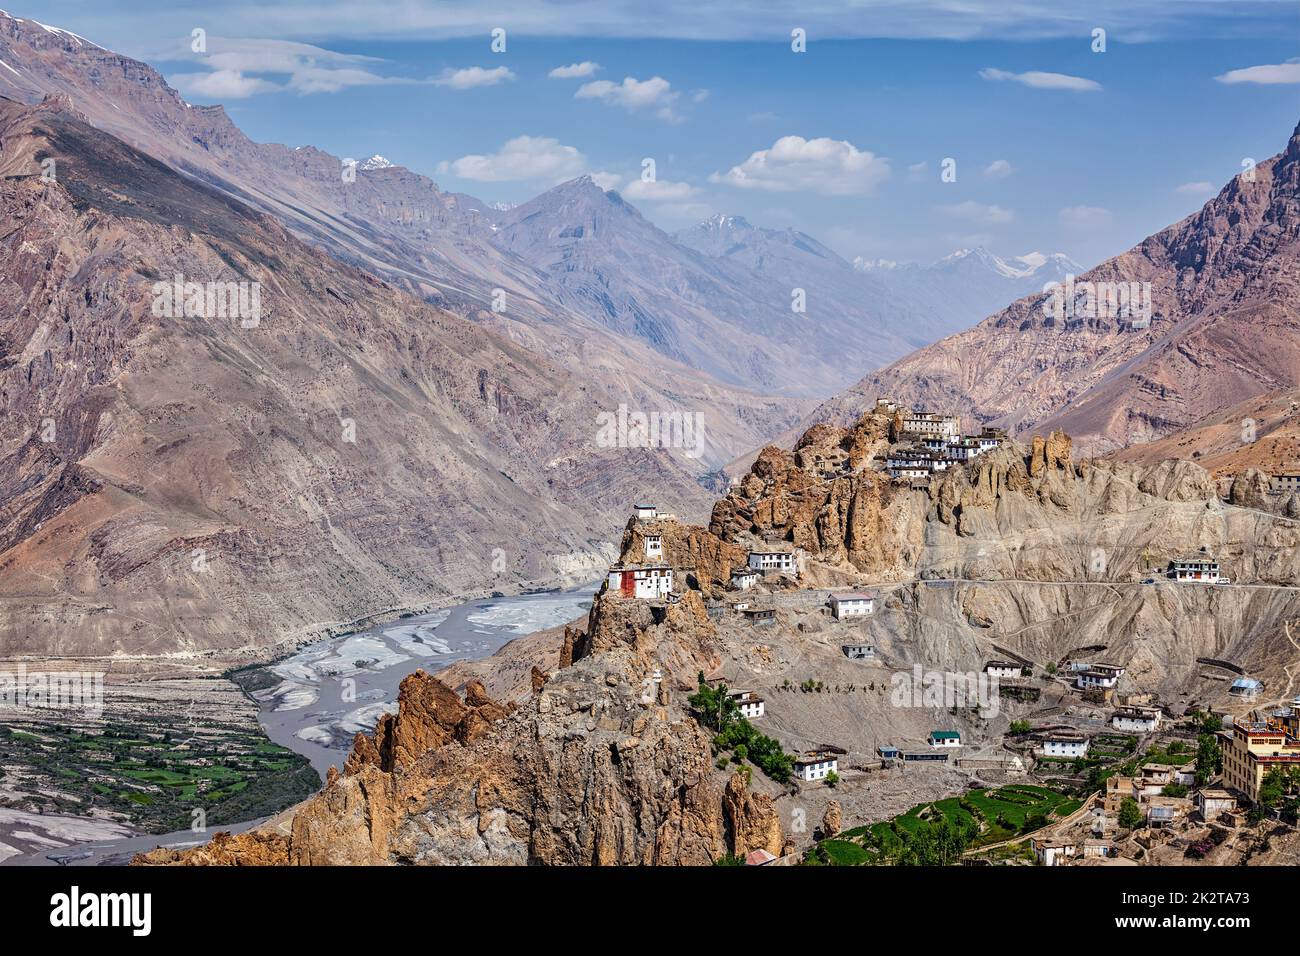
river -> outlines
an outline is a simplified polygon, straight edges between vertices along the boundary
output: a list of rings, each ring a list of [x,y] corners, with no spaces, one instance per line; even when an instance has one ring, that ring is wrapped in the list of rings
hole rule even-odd
[[[331,765],[342,768],[356,731],[371,731],[380,714],[395,711],[400,680],[418,668],[434,673],[456,662],[486,658],[516,638],[571,621],[588,609],[597,584],[566,591],[478,599],[428,614],[407,618],[364,631],[316,642],[269,667],[281,682],[255,694],[260,706],[259,719],[270,740],[306,756],[323,778]],[[159,846],[184,847],[205,841],[209,836],[186,830],[167,834],[138,834],[110,840],[94,840],[9,858],[3,865],[110,865],[126,863],[133,854]],[[239,832],[263,822],[259,819],[210,829]]]

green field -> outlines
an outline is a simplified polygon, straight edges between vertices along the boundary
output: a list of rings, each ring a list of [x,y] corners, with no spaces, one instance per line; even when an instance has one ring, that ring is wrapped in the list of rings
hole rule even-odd
[[[813,865],[881,865],[923,861],[929,852],[937,852],[942,862],[951,862],[962,849],[975,849],[1026,834],[1074,812],[1083,804],[1079,798],[1045,787],[1027,784],[1014,784],[991,790],[978,789],[930,803],[919,805],[890,820],[847,830],[810,848],[804,862]],[[1019,851],[1014,849],[1004,856],[1015,856]]]
[[[93,808],[118,812],[143,831],[158,833],[190,827],[195,810],[203,810],[208,825],[228,824],[278,812],[317,791],[322,781],[307,759],[241,726],[225,726],[213,723],[179,734],[169,721],[161,718],[125,725],[110,722],[98,727],[35,723],[16,729],[0,726],[0,750],[5,754],[5,784],[37,800],[51,812],[83,815]]]

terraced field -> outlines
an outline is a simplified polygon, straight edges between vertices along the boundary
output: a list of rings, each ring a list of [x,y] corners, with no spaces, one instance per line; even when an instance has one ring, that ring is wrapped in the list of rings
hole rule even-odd
[[[809,850],[804,862],[813,865],[872,865],[915,862],[950,862],[965,849],[975,849],[1037,830],[1078,810],[1083,800],[1049,788],[1027,784],[1012,784],[992,790],[980,789],[914,807],[894,819],[847,830],[830,839],[822,840]]]

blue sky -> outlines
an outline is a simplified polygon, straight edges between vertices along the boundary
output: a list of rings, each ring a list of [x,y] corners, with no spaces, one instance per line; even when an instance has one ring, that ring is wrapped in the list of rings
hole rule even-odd
[[[1300,4],[1193,1],[1082,4],[1064,0],[953,4],[928,0],[818,5],[792,16],[775,4],[539,2],[497,5],[412,2],[376,5],[321,0],[311,4],[44,2],[41,10],[9,10],[67,28],[158,67],[193,103],[221,102],[253,139],[314,145],[349,158],[377,154],[488,201],[522,202],[558,181],[586,172],[612,186],[669,231],[715,213],[744,215],[756,224],[800,227],[847,256],[923,262],[978,243],[1004,255],[1064,250],[1087,267],[1195,210],[1250,158],[1261,160],[1280,150],[1300,117]],[[807,30],[807,52],[792,52],[790,34],[795,26]],[[654,159],[657,183],[639,182],[645,158]],[[492,52],[490,30],[504,28],[506,52]],[[195,28],[206,30],[206,52],[191,51]],[[956,181],[941,181],[944,159],[955,159]],[[1095,28],[1106,29],[1106,52],[1093,52]]]

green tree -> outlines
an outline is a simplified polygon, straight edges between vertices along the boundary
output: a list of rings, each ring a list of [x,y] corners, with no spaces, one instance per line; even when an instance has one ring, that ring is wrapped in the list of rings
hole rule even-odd
[[[1119,825],[1126,829],[1134,829],[1142,824],[1142,815],[1136,800],[1130,797],[1126,797],[1122,801],[1118,817]]]
[[[1031,723],[1026,719],[1018,719],[1011,722],[1009,733],[1012,735],[1022,735],[1028,733],[1031,728]]]
[[[1212,776],[1220,772],[1222,768],[1222,749],[1217,739],[1213,734],[1203,733],[1198,738],[1198,746],[1196,758],[1195,781],[1200,786],[1204,786]]]
[[[835,771],[830,771],[824,779],[827,786],[833,788],[838,784],[840,777]]]

